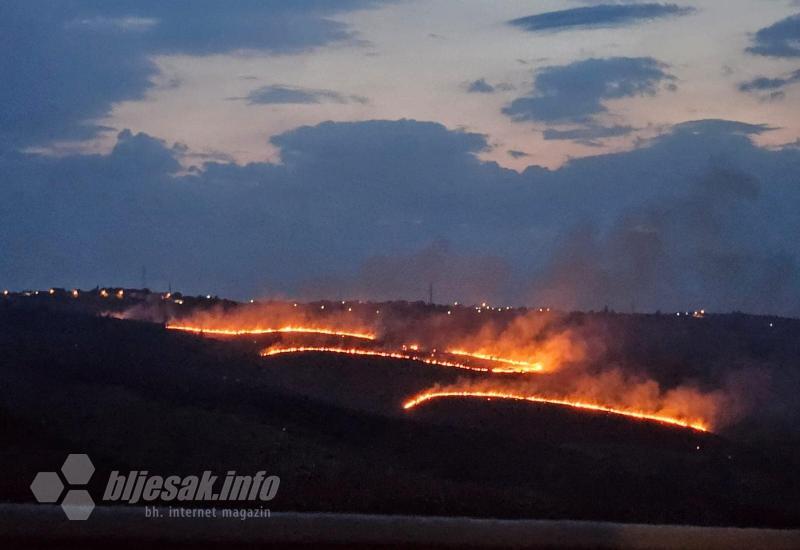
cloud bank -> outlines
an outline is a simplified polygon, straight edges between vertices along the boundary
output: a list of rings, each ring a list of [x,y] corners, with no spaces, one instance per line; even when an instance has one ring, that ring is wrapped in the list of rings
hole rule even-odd
[[[208,162],[203,170],[181,176],[177,159],[183,149],[143,134],[121,132],[111,154],[52,158],[12,152],[0,157],[0,170],[4,175],[4,199],[0,204],[0,282],[11,288],[59,286],[137,285],[144,264],[153,286],[245,298],[268,295],[422,299],[432,281],[439,301],[547,304],[555,307],[682,310],[688,308],[800,314],[800,247],[790,236],[800,232],[794,207],[800,199],[795,175],[800,172],[800,149],[767,150],[755,146],[749,138],[770,128],[731,121],[699,121],[682,125],[638,150],[574,160],[554,172],[533,166],[520,174],[475,157],[489,146],[484,135],[448,129],[436,123],[401,120],[323,124],[295,129],[272,139],[283,155],[281,164]]]

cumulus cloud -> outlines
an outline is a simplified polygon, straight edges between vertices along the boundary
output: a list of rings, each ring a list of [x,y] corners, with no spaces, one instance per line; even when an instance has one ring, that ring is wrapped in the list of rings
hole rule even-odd
[[[656,94],[662,83],[670,83],[676,78],[668,73],[664,64],[650,57],[615,57],[599,59],[595,58],[578,61],[565,65],[544,67],[536,73],[533,88],[529,95],[516,99],[502,111],[515,121],[576,122],[587,122],[592,116],[607,111],[603,100]]]
[[[532,167],[520,174],[476,157],[489,146],[483,135],[448,129],[437,123],[402,120],[320,124],[290,131],[272,139],[282,156],[281,164],[210,162],[200,172],[182,175],[177,161],[184,149],[145,135],[122,131],[111,154],[53,158],[13,152],[0,157],[5,200],[0,201],[0,279],[11,288],[137,284],[144,264],[153,286],[242,298],[320,292],[414,299],[424,297],[431,281],[440,299],[488,300],[494,303],[538,303],[549,297],[552,306],[629,308],[634,301],[639,310],[685,308],[691,303],[710,309],[799,313],[797,218],[799,149],[759,149],[749,139],[769,127],[729,121],[699,121],[677,126],[672,132],[634,151],[576,159],[556,171]]]
[[[800,57],[800,14],[796,14],[779,21],[770,26],[761,29],[757,31],[753,38],[754,44],[747,49],[748,52],[759,55],[778,57]]]
[[[559,31],[580,28],[591,28],[628,25],[643,21],[648,21],[659,18],[685,15],[695,12],[694,8],[688,7],[682,7],[675,4],[648,3],[642,4],[603,4],[542,13],[512,20],[510,24],[531,32],[544,31]]]
[[[244,99],[250,104],[308,104],[331,103],[359,103],[364,104],[368,102],[367,98],[357,95],[346,95],[329,89],[316,89],[279,85],[271,85],[252,90]]]
[[[19,53],[0,57],[0,104],[0,150],[48,143],[60,139],[84,139],[97,134],[102,128],[87,122],[106,114],[114,102],[142,99],[159,70],[151,60],[153,56],[165,54],[208,55],[245,50],[290,53],[353,39],[353,34],[344,24],[329,17],[335,13],[375,5],[378,0],[348,0],[341,2],[287,2],[272,0],[231,5],[217,2],[161,2],[153,0],[100,3],[89,0],[70,2],[49,1],[35,9],[25,2],[5,2],[0,20],[0,42],[5,50]]]

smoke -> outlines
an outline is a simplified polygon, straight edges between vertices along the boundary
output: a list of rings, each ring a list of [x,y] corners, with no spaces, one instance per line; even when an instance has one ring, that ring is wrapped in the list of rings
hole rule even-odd
[[[800,273],[793,257],[775,246],[767,239],[769,222],[754,205],[760,196],[761,184],[748,174],[715,168],[702,178],[684,196],[655,200],[624,212],[605,234],[590,223],[575,227],[558,247],[540,276],[531,281],[528,295],[539,301],[570,309],[597,309],[607,305],[619,309],[653,311],[658,309],[683,310],[687,308],[791,313],[800,310],[800,298],[794,289]]]
[[[511,270],[507,262],[500,257],[488,255],[472,255],[456,252],[448,241],[440,239],[417,251],[406,254],[373,256],[365,261],[354,276],[327,277],[305,282],[298,293],[304,299],[333,299],[346,298],[355,299],[428,301],[431,291],[435,302],[441,303],[480,303],[484,301],[495,301],[508,294]]]
[[[648,345],[641,334],[628,334],[623,325],[610,322],[617,317],[569,315],[537,310],[506,312],[459,307],[451,310],[403,302],[386,303],[332,302],[309,304],[273,302],[265,304],[247,304],[234,307],[215,307],[194,312],[174,322],[204,330],[253,330],[292,327],[374,335],[375,341],[346,344],[350,353],[384,353],[405,356],[409,353],[445,364],[458,352],[456,359],[469,365],[493,368],[509,366],[499,361],[515,361],[541,365],[543,370],[516,376],[485,374],[445,386],[437,386],[428,391],[463,392],[491,392],[520,396],[535,396],[597,405],[621,410],[686,420],[719,430],[737,422],[768,397],[769,378],[765,370],[707,363],[699,376],[695,365],[686,365],[672,357],[653,357],[654,364],[645,364],[628,350]],[[292,334],[293,346],[319,346],[319,334]],[[670,337],[656,332],[649,335],[650,340]],[[127,316],[140,315],[143,310],[130,310]]]
[[[499,378],[483,379],[462,379],[452,384],[436,385],[421,393],[485,393],[521,397],[529,396],[595,405],[617,410],[670,418],[704,426],[714,431],[722,430],[743,418],[751,409],[753,402],[738,384],[731,382],[718,389],[704,391],[696,385],[688,383],[671,388],[664,387],[656,381],[641,374],[627,372],[619,368],[611,368],[591,373],[575,369],[566,369],[550,376],[540,376],[511,380]]]
[[[268,330],[286,327],[301,327],[348,332],[376,333],[380,325],[373,307],[345,307],[341,304],[334,308],[330,303],[317,305],[286,302],[270,302],[232,306],[217,306],[202,310],[192,310],[188,315],[172,317],[171,322],[187,325],[203,330]]]

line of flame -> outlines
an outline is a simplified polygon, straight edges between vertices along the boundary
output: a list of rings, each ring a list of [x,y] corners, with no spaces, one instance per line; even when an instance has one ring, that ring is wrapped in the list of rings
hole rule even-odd
[[[706,423],[699,421],[690,421],[664,415],[652,414],[623,409],[619,409],[603,405],[564,399],[537,396],[513,394],[495,391],[426,391],[404,402],[403,409],[408,410],[435,399],[456,397],[469,398],[492,398],[550,404],[565,406],[581,409],[601,412],[649,421],[657,422],[707,432],[711,429]]]
[[[545,370],[541,362],[531,362],[506,358],[493,355],[469,352],[464,350],[454,349],[445,351],[449,354],[467,357],[481,360],[504,363],[516,367],[520,367],[517,369],[508,369],[501,371],[497,370],[494,372],[517,372],[540,371]]]
[[[229,329],[209,328],[185,325],[167,324],[167,329],[197,333],[221,335],[235,336],[240,335],[253,335],[283,333],[296,333],[317,334],[335,336],[348,337],[369,340],[375,340],[377,335],[369,333],[340,331],[333,329],[328,329],[308,327],[288,326],[278,328],[254,329]]]
[[[387,358],[416,361],[431,365],[456,368],[478,372],[491,373],[515,373],[524,371],[501,368],[489,368],[472,366],[457,362],[444,360],[418,354],[412,354],[355,348],[317,347],[312,347],[305,346],[301,347],[289,347],[267,348],[260,353],[263,357],[284,354],[310,352],[333,353],[361,356],[367,356]]]

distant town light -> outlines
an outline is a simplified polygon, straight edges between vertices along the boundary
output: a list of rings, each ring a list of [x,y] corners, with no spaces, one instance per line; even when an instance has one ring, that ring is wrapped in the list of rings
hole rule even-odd
[[[109,294],[108,293],[106,289],[101,289],[100,292],[100,296],[103,298],[107,298]]]
[[[72,295],[74,298],[78,298],[79,296],[79,291],[77,289],[73,289],[72,291]]]
[[[122,299],[124,296],[124,291],[121,289],[117,291],[116,296],[118,299]]]

